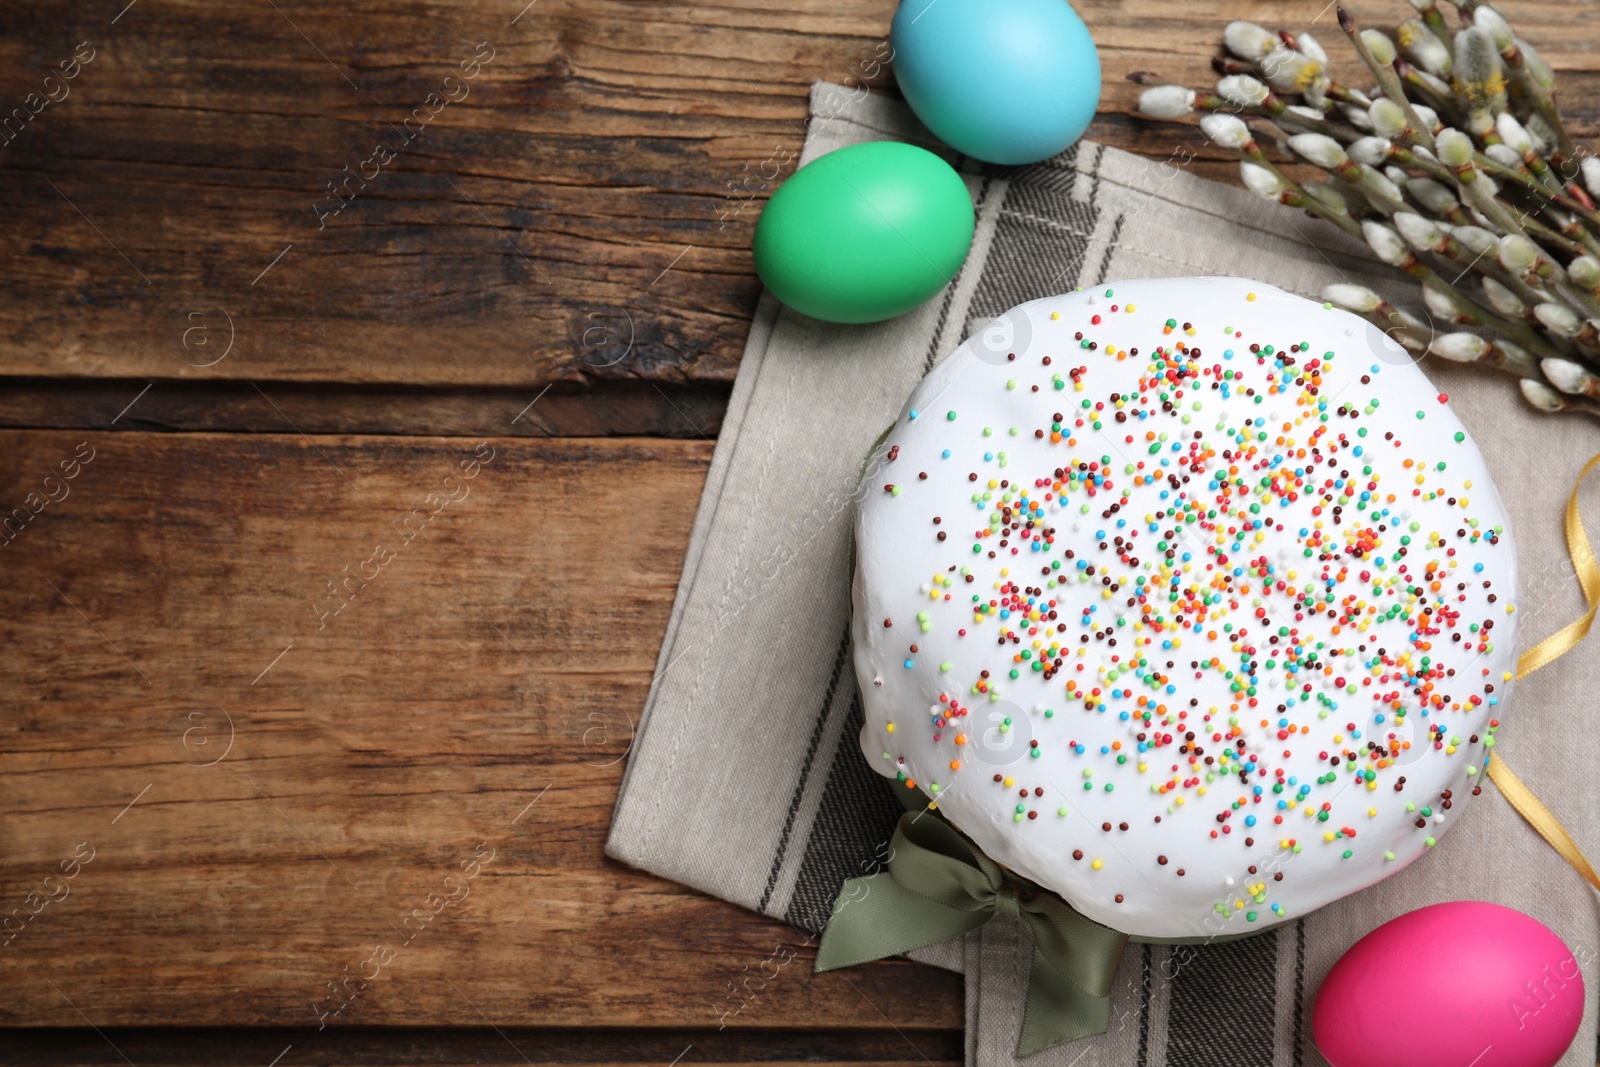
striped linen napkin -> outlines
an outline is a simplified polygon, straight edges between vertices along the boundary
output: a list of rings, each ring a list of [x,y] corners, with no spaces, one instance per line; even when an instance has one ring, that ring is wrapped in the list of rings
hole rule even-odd
[[[922,307],[887,323],[845,327],[807,319],[762,296],[708,475],[667,633],[614,814],[607,852],[616,859],[816,933],[845,878],[879,869],[902,806],[858,750],[860,723],[848,634],[850,533],[860,461],[928,369],[991,318],[1024,301],[1116,279],[1215,274],[1255,277],[1309,297],[1338,280],[1403,294],[1412,289],[1333,228],[1183,170],[1197,138],[1160,163],[1086,141],[1039,165],[997,168],[953,156],[897,101],[818,83],[802,163],[847,144],[893,138],[939,151],[963,172],[978,210],[971,255],[946,290]],[[1310,1013],[1321,978],[1344,950],[1377,925],[1419,906],[1452,899],[1487,899],[1526,911],[1562,935],[1583,965],[1600,955],[1600,915],[1590,888],[1488,786],[1443,845],[1385,882],[1255,938],[1197,947],[1130,945],[1116,976],[1109,1032],[1027,1057],[1029,1067],[1298,1067],[1325,1063],[1310,1040]],[[1584,606],[1562,539],[1561,513],[1573,477],[1600,440],[1590,423],[1532,414],[1503,383],[1465,367],[1429,365],[1484,451],[1516,526],[1524,632],[1532,641],[1580,614]],[[1600,855],[1600,811],[1588,788],[1600,753],[1600,730],[1587,729],[1581,697],[1600,688],[1600,654],[1590,647],[1520,683],[1498,751],[1553,808],[1589,855]],[[966,974],[967,1065],[1001,1067],[1014,1063],[1031,952],[1020,923],[1002,920],[912,956]],[[1594,1064],[1595,1014],[1591,1007],[1563,1065]],[[1424,991],[1396,990],[1395,1008],[1425,1024],[1432,1007]]]

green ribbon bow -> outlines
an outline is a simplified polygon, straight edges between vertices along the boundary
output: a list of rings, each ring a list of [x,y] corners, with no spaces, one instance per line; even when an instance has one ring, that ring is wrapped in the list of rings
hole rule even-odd
[[[1004,871],[940,818],[926,812],[903,815],[894,834],[886,872],[845,881],[820,944],[815,972],[843,968],[896,955],[964,934],[1003,914],[1017,917],[1028,926],[1035,944],[1018,1056],[1026,1056],[1067,1041],[1105,1032],[1109,1026],[1111,982],[1128,936],[1086,919],[1055,896]]]

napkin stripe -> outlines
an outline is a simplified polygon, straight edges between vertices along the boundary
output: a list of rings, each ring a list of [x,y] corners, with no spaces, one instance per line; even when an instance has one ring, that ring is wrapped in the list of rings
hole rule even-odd
[[[1141,945],[1141,979],[1139,992],[1140,1004],[1140,1030],[1136,1061],[1137,1067],[1148,1067],[1149,1061],[1151,1008],[1151,964],[1152,946],[1148,943]]]
[[[1306,1018],[1304,1006],[1306,948],[1306,920],[1300,919],[1293,923],[1296,933],[1294,981],[1295,979],[1293,1032],[1294,1036],[1293,1055],[1293,1067],[1302,1067],[1304,1055],[1305,1037],[1303,1030],[1303,1023]]]
[[[1190,950],[1174,948],[1173,959],[1181,962],[1172,975],[1167,1033],[1167,1067],[1241,1067],[1272,1062],[1276,1005],[1275,976],[1279,931],[1275,929],[1241,940],[1203,944]]]
[[[979,286],[986,275],[994,240],[986,242],[975,241],[968,258],[957,271],[956,275],[946,287],[935,326],[930,335],[924,365],[924,373],[930,370],[946,353],[943,340],[949,315],[957,295],[962,289],[962,280],[968,270],[975,267],[979,272]],[[989,197],[996,183],[985,176],[980,182],[975,198],[975,215],[981,219],[985,212]]]
[[[1119,213],[1114,220],[1108,240],[1098,269],[1094,277],[1098,280],[1105,280],[1111,258],[1117,248],[1124,224],[1127,217],[1126,213]]]
[[[847,622],[840,641],[828,684],[813,728],[770,867],[768,878],[757,908],[760,912],[765,913],[777,883],[806,787],[829,715],[851,644],[849,626]],[[808,835],[808,844],[813,835]]]
[[[1101,213],[1094,201],[1079,198],[1076,147],[1054,164],[1012,171],[996,221],[995,234],[969,309],[969,330],[1019,304],[1070,289],[1079,284],[1082,263]],[[1097,169],[1085,190],[1092,197],[1098,181]]]
[[[892,791],[899,783],[878,774],[863,757],[856,740],[865,721],[858,696],[853,696],[841,727],[841,735],[826,781],[823,799],[815,817],[785,919],[792,926],[811,934],[819,934],[831,914],[832,904],[843,882],[848,878],[874,874],[883,870],[889,856],[889,843],[905,808]]]

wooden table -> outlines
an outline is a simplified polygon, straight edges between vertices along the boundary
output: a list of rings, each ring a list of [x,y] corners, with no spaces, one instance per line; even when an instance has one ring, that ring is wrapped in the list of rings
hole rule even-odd
[[[777,924],[603,859],[609,814],[667,619],[692,517],[758,289],[747,248],[773,168],[799,150],[812,80],[893,82],[875,63],[893,8],[889,0],[753,4],[587,0],[355,3],[35,0],[0,13],[0,104],[26,108],[1,135],[0,388],[0,645],[0,898],[13,916],[0,962],[0,1058],[16,1063],[387,1063],[956,1062],[962,1057],[960,977],[899,961],[812,977],[808,949],[722,1030],[727,985],[799,935]],[[1196,170],[1230,180],[1233,167],[1187,132],[1131,119],[1133,68],[1206,84],[1206,58],[1225,18],[1253,14],[1339,36],[1321,2],[1178,7],[1165,0],[1080,3],[1099,43],[1107,82],[1093,137],[1167,159],[1176,138],[1197,147]],[[1600,25],[1584,8],[1546,2],[1507,5],[1565,80],[1568,113],[1592,123]],[[1404,6],[1370,4],[1360,14],[1393,19]]]

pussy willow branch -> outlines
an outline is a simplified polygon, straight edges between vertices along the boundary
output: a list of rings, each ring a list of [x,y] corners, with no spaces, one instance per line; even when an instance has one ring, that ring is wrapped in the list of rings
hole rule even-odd
[[[1573,142],[1558,112],[1554,73],[1496,9],[1477,0],[1454,0],[1454,27],[1437,1],[1413,0],[1414,13],[1395,39],[1383,31],[1362,27],[1340,6],[1339,24],[1374,87],[1367,91],[1333,79],[1324,50],[1309,35],[1270,31],[1249,22],[1229,23],[1213,67],[1222,77],[1214,91],[1190,89],[1145,71],[1128,77],[1145,87],[1138,110],[1150,118],[1174,121],[1197,115],[1212,142],[1239,153],[1244,184],[1275,203],[1305,211],[1364,241],[1378,258],[1410,275],[1424,290],[1424,302],[1453,332],[1426,325],[1369,290],[1349,285],[1330,286],[1323,297],[1371,319],[1409,350],[1516,375],[1522,395],[1538,411],[1600,411],[1600,158]],[[1274,161],[1261,141],[1289,148],[1293,157],[1326,172],[1322,182],[1297,182]],[[1483,292],[1462,287],[1469,276]]]

